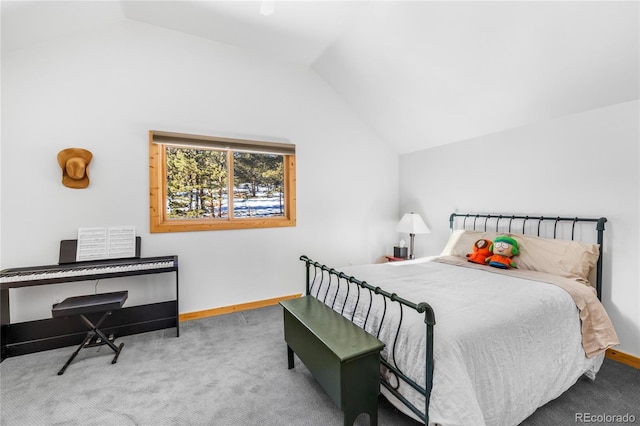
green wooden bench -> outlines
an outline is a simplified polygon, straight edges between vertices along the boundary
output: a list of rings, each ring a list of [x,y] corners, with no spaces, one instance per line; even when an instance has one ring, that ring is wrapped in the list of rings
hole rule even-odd
[[[310,295],[280,302],[284,313],[284,334],[288,352],[288,369],[294,368],[294,352],[298,356],[327,393],[344,412],[344,426],[352,426],[358,415],[364,412],[369,414],[370,425],[377,425],[380,365],[380,351],[385,347],[383,343],[324,304]]]

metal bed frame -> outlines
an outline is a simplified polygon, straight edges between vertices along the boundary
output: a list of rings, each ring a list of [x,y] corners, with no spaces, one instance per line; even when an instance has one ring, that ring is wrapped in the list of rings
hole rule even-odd
[[[436,323],[435,314],[431,306],[426,302],[415,303],[401,298],[395,293],[389,293],[379,287],[375,287],[354,277],[315,261],[303,255],[299,258],[306,265],[306,294],[314,297],[333,308],[342,282],[347,285],[345,300],[341,313],[353,322],[355,314],[361,302],[366,313],[362,329],[366,327],[374,297],[382,298],[384,308],[380,323],[377,327],[376,337],[378,337],[383,326],[387,312],[391,309],[392,304],[396,304],[400,316],[393,343],[390,348],[387,359],[382,358],[381,362],[395,377],[412,387],[426,398],[423,412],[397,391],[398,385],[394,385],[381,375],[380,382],[386,389],[427,425],[434,370],[433,349],[434,327]],[[514,222],[522,221],[522,234],[532,234],[526,232],[526,224],[530,221],[537,221],[536,236],[541,236],[541,224],[546,221],[553,222],[553,239],[557,239],[557,230],[559,222],[563,226],[571,224],[571,240],[574,240],[576,223],[585,222],[596,222],[597,242],[600,246],[600,255],[597,264],[596,288],[599,299],[601,295],[602,267],[602,252],[604,225],[607,219],[603,217],[595,218],[490,214],[467,214],[451,213],[449,220],[450,232],[454,232],[454,228],[461,220],[462,226],[456,229],[488,230],[488,226],[495,224],[495,232],[511,232]],[[421,386],[402,372],[395,360],[396,345],[403,318],[406,310],[424,315],[426,339],[425,364],[425,387]],[[343,312],[348,297],[355,297],[355,304],[350,318]],[[336,285],[334,294],[329,294],[334,279]]]

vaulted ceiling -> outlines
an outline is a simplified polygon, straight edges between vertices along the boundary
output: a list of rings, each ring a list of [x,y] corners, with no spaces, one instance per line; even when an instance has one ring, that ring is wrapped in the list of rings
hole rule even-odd
[[[127,18],[233,45],[285,61],[310,67],[345,99],[361,118],[401,154],[639,98],[640,64],[640,3],[636,1],[549,1],[468,1],[55,1],[12,1],[2,0],[2,50],[7,51],[77,31],[101,27]],[[273,6],[273,13],[267,16],[260,13],[263,6]]]

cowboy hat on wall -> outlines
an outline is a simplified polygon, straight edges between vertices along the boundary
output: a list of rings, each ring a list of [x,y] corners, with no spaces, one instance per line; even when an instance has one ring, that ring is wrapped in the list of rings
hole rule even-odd
[[[89,172],[88,167],[93,155],[90,151],[79,148],[68,148],[59,152],[57,156],[58,163],[62,169],[62,182],[64,186],[75,189],[81,189],[86,188],[89,184]]]

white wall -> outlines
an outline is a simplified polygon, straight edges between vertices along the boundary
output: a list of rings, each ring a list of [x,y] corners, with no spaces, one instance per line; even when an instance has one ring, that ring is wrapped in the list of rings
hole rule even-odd
[[[437,254],[448,239],[448,218],[451,212],[472,213],[526,213],[533,214],[607,217],[604,247],[603,303],[613,321],[621,341],[618,350],[640,357],[640,311],[639,236],[640,202],[639,101],[633,101],[553,120],[400,156],[401,211],[413,210],[422,213],[432,231],[429,235],[416,236],[416,255]]]
[[[56,264],[60,239],[74,239],[79,226],[135,225],[142,238],[142,256],[179,254],[180,263],[180,312],[190,312],[304,292],[304,267],[298,258],[302,253],[334,266],[371,262],[384,255],[396,237],[393,226],[398,219],[398,157],[370,132],[323,81],[307,68],[279,63],[233,47],[127,20],[105,29],[65,37],[12,52],[2,52],[2,147],[1,268]],[[148,133],[150,129],[198,134],[286,139],[297,145],[297,226],[292,228],[157,234],[149,235]],[[12,322],[49,317],[53,298],[94,291],[94,281],[10,291]],[[100,281],[97,290],[130,289],[129,305],[172,299],[173,274]],[[86,190],[64,188],[55,155],[66,147],[84,147],[95,155],[90,167],[91,184]]]

